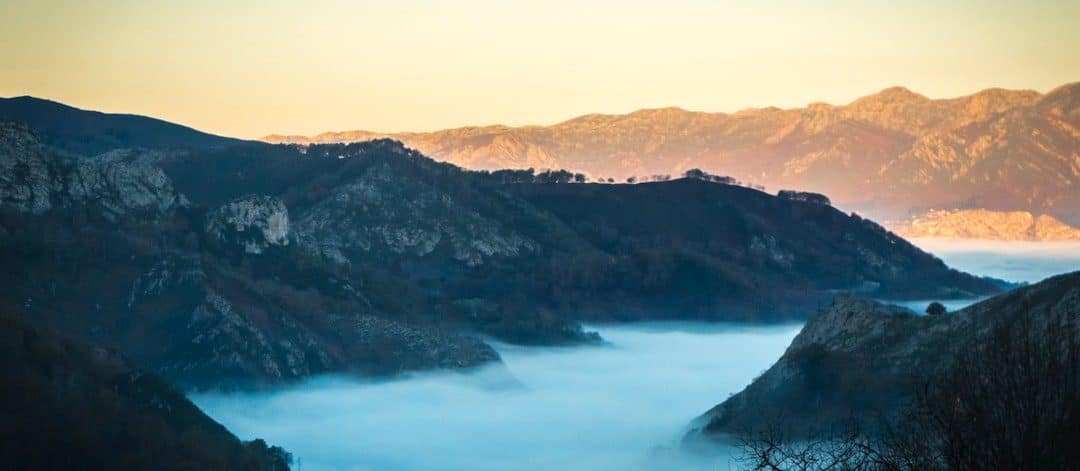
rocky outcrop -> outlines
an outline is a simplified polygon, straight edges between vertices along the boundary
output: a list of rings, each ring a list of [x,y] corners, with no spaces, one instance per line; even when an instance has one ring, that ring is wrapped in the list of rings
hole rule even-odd
[[[111,151],[89,161],[78,161],[66,177],[66,192],[62,198],[69,204],[97,204],[102,206],[105,214],[112,218],[123,216],[130,212],[142,215],[161,215],[175,208],[188,205],[186,198],[175,192],[169,179],[160,168],[147,162],[153,158],[153,152],[126,150]]]
[[[455,201],[453,196],[421,181],[397,174],[388,165],[376,165],[358,178],[334,189],[333,193],[307,210],[297,225],[297,232],[301,241],[312,250],[336,260],[347,261],[349,253],[359,254],[384,251],[414,257],[426,257],[442,244],[448,248],[453,259],[470,267],[478,266],[491,257],[514,257],[537,249],[536,244],[512,230]]]
[[[95,205],[100,207],[106,217],[113,219],[130,213],[153,217],[187,204],[186,198],[174,191],[168,178],[160,168],[148,162],[154,158],[154,152],[125,149],[112,150],[91,160],[76,160],[52,156],[35,134],[23,126],[0,122],[0,203],[20,211],[41,214],[55,207],[65,208],[77,205]]]
[[[1049,214],[1074,225],[1080,224],[1080,153],[1080,112],[1077,107],[1080,84],[1072,82],[1043,95],[1033,91],[992,89],[952,99],[931,99],[900,87],[893,87],[840,106],[818,103],[795,109],[761,108],[729,113],[704,113],[672,108],[641,110],[622,115],[586,115],[548,126],[492,126],[459,128],[432,132],[387,134],[362,131],[321,134],[317,136],[266,136],[266,142],[307,144],[361,141],[384,137],[397,139],[429,156],[472,169],[527,168],[565,168],[584,172],[595,178],[613,177],[617,180],[661,174],[677,175],[694,167],[772,188],[793,188],[826,193],[840,206],[887,219],[898,219],[929,208],[983,207],[994,210],[1019,210]]]
[[[1070,226],[1048,215],[1036,215],[1023,211],[991,211],[979,209],[973,210],[931,211],[908,222],[894,225],[892,229],[905,238],[942,238],[1017,241],[1059,241],[1080,240],[1080,228]]]
[[[206,223],[206,231],[210,237],[220,241],[227,241],[242,247],[247,253],[260,254],[269,247],[288,245],[290,236],[289,215],[285,205],[279,198],[263,195],[250,195],[232,200],[208,215]]]
[[[918,315],[901,308],[849,297],[841,297],[811,317],[778,361],[742,391],[732,396],[695,421],[691,437],[703,436],[715,439],[780,425],[792,427],[794,433],[826,430],[854,418],[873,426],[875,421],[891,417],[906,405],[923,381],[947,366],[957,354],[982,342],[992,329],[1024,317],[1036,328],[1059,329],[1066,319],[1080,322],[1080,271],[1047,279],[1035,285],[1017,289],[952,313],[933,316]]]

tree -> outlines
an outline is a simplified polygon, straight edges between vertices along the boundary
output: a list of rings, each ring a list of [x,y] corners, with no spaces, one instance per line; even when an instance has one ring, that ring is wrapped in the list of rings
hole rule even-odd
[[[789,190],[780,190],[777,196],[782,199],[805,202],[824,205],[831,205],[831,200],[826,196],[818,193]]]
[[[697,179],[708,180],[711,175],[706,172],[702,170],[697,168],[687,170],[684,174],[685,178]]]
[[[947,313],[946,307],[942,304],[938,302],[931,302],[927,307],[925,311],[926,314],[933,316],[943,315]]]

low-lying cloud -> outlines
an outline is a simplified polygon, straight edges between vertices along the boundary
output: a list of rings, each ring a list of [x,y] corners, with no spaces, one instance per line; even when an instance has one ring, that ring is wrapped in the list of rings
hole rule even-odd
[[[663,469],[692,466],[727,470],[729,457],[718,455],[705,460],[680,454],[677,444],[690,420],[739,390],[778,359],[800,326],[747,327],[726,325],[652,324],[599,328],[610,346],[579,348],[527,348],[497,345],[506,363],[470,374],[428,373],[391,381],[374,382],[338,377],[321,377],[299,386],[275,392],[253,394],[199,395],[192,400],[244,439],[261,437],[292,451],[301,470],[344,469],[468,469],[475,470],[544,469]]]
[[[1080,242],[1067,241],[1059,242],[993,241],[954,240],[943,239],[916,239],[911,241],[924,250],[933,253],[950,266],[966,272],[984,276],[988,276],[1014,282],[1028,282],[1033,283],[1057,274],[1080,270]]]
[[[192,398],[205,410],[244,439],[262,437],[293,452],[301,470],[378,469],[472,470],[728,469],[736,469],[729,450],[710,457],[687,456],[679,452],[678,442],[690,420],[741,389],[776,360],[799,330],[799,325],[755,327],[714,324],[643,324],[599,327],[610,346],[579,348],[527,348],[496,344],[506,363],[469,374],[438,372],[376,382],[340,377],[318,378],[290,389],[258,394],[202,395]],[[1080,243],[948,242],[923,240],[918,243],[958,269],[1015,281],[1036,281],[1055,274],[1080,269]],[[926,306],[922,301],[908,303],[918,311]],[[952,310],[972,301],[955,301]]]

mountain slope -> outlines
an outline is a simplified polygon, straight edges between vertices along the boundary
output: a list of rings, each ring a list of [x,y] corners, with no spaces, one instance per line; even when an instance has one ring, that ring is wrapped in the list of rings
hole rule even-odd
[[[57,155],[30,129],[12,124],[0,126],[0,168],[13,169],[0,175],[0,262],[10,269],[0,272],[0,300],[62,332],[119,350],[184,387],[259,387],[331,372],[377,375],[429,368],[468,368],[499,360],[479,334],[526,345],[597,341],[579,325],[584,320],[702,319],[770,322],[801,317],[839,290],[885,298],[966,297],[997,293],[1003,285],[958,272],[870,221],[838,211],[823,199],[794,194],[776,195],[699,178],[635,185],[574,184],[570,173],[472,172],[431,160],[388,139],[352,145],[282,146],[251,142],[205,151],[113,150],[90,159]]]
[[[951,359],[981,342],[995,328],[1025,317],[1041,328],[1060,328],[1066,318],[1074,322],[1080,320],[1080,271],[1050,278],[1032,286],[1017,289],[947,315],[929,316],[916,315],[903,309],[849,297],[841,297],[811,318],[778,361],[742,391],[712,409],[696,421],[694,432],[717,438],[775,426],[771,421],[782,419],[798,433],[826,430],[854,417],[869,423],[897,412],[910,400],[921,382],[950,364]]]
[[[0,259],[7,268],[0,276],[4,286],[1,301],[57,330],[99,345],[114,347],[186,388],[248,388],[290,381],[330,371],[348,371],[363,374],[388,374],[404,370],[440,367],[468,367],[499,360],[497,353],[477,338],[442,329],[392,320],[351,284],[347,271],[314,257],[291,241],[286,207],[273,198],[237,197],[208,208],[192,205],[155,163],[164,157],[157,152],[115,151],[94,159],[72,159],[50,154],[31,132],[17,125],[0,126],[0,167],[34,169],[6,174],[0,181]]]
[[[241,141],[236,139],[212,135],[183,126],[152,118],[137,115],[104,113],[79,109],[51,101],[27,96],[0,99],[0,121],[21,123],[37,131],[46,145],[79,155],[93,156],[116,148],[192,149],[211,148],[234,144]]]
[[[216,470],[288,470],[289,456],[279,448],[267,446],[262,440],[244,443],[203,413],[179,392],[155,375],[133,368],[115,351],[78,344],[32,326],[22,319],[5,313],[0,315],[0,359],[5,377],[0,387],[0,448],[4,468],[29,470],[38,469],[152,469],[175,470],[199,469]]]
[[[794,188],[827,193],[840,205],[886,219],[902,218],[929,209],[984,208],[994,210],[1021,210],[1050,214],[1073,224],[1080,224],[1080,123],[1077,100],[1080,84],[1073,82],[1042,96],[1036,92],[989,89],[966,97],[933,100],[896,86],[839,107],[819,103],[796,109],[750,109],[731,114],[692,112],[674,108],[643,110],[624,115],[587,115],[549,126],[497,126],[461,128],[427,133],[382,134],[363,131],[321,134],[311,138],[299,136],[266,136],[268,142],[310,143],[351,142],[389,136],[435,158],[474,169],[517,168],[566,168],[621,180],[631,176],[680,173],[694,167],[772,188]]]

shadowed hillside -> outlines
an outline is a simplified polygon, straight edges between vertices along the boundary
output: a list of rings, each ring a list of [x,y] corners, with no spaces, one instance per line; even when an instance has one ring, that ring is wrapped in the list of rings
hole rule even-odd
[[[0,386],[0,462],[5,469],[36,470],[82,469],[243,470],[283,471],[289,468],[289,455],[279,448],[267,446],[261,439],[244,443],[203,413],[179,392],[156,375],[133,368],[116,351],[85,346],[31,326],[24,320],[6,313],[0,314],[0,361],[5,377]]]

